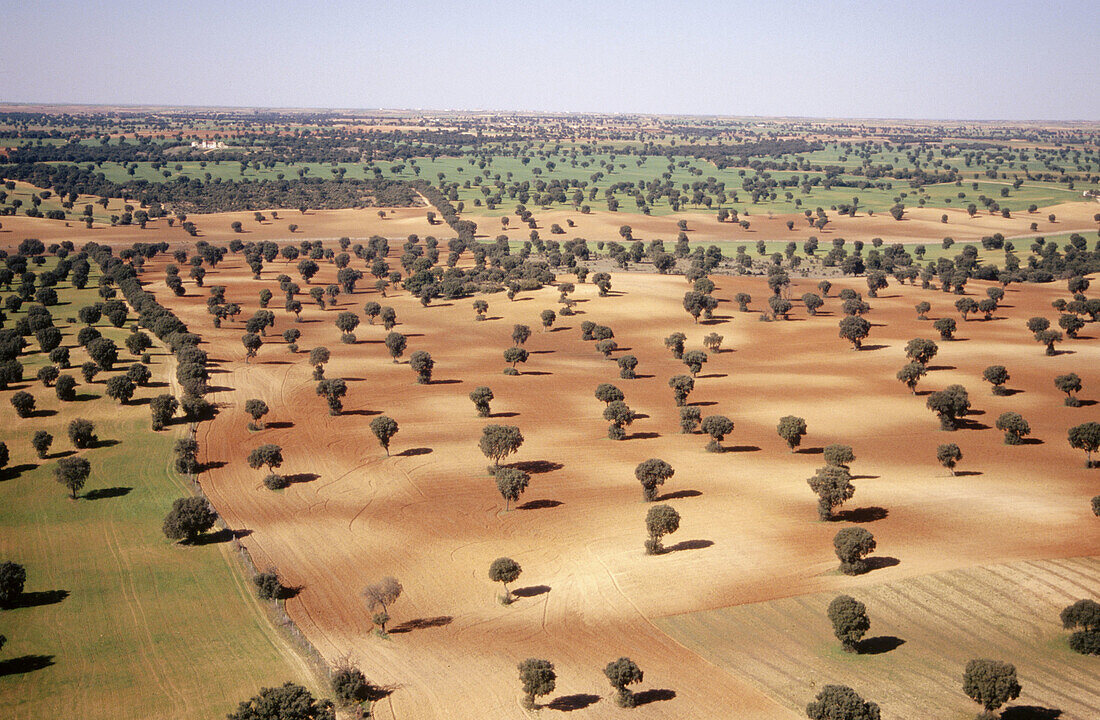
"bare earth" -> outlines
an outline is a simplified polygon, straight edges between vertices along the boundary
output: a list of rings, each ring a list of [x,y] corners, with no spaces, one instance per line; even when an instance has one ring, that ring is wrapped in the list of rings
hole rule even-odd
[[[205,489],[231,526],[253,531],[244,541],[260,564],[274,565],[300,592],[287,609],[328,660],[351,656],[373,681],[394,687],[379,716],[426,718],[523,718],[515,665],[526,657],[547,657],[558,667],[558,688],[545,702],[581,717],[605,717],[614,710],[602,667],[626,654],[646,672],[638,718],[699,717],[798,718],[802,712],[760,690],[748,669],[714,664],[666,635],[654,622],[672,615],[813,593],[836,592],[979,565],[1091,555],[1100,543],[1100,527],[1088,508],[1099,477],[1066,442],[1066,427],[1097,418],[1096,406],[1065,408],[1051,378],[1073,370],[1083,377],[1083,399],[1100,399],[1100,350],[1092,325],[1048,358],[1023,325],[1031,315],[1056,316],[1049,301],[1066,296],[1065,285],[1010,287],[996,320],[959,322],[959,341],[943,343],[921,390],[963,383],[977,412],[966,430],[944,434],[932,413],[894,378],[910,337],[935,337],[930,323],[916,320],[912,305],[925,298],[933,304],[930,317],[953,316],[955,296],[894,285],[871,302],[872,333],[861,353],[836,336],[841,286],[866,292],[861,279],[838,282],[821,315],[809,319],[799,306],[788,322],[763,323],[723,302],[712,325],[694,325],[679,303],[687,287],[682,277],[615,273],[613,297],[599,298],[590,284],[578,285],[581,316],[560,319],[553,332],[540,332],[538,313],[556,306],[556,290],[489,298],[491,320],[476,324],[469,300],[423,306],[403,291],[388,299],[364,290],[322,313],[306,298],[302,324],[280,310],[276,275],[294,268],[276,262],[255,282],[234,255],[205,277],[252,314],[260,288],[272,288],[278,323],[256,361],[244,362],[242,321],[214,330],[205,309],[206,292],[187,281],[188,297],[174,299],[163,285],[163,263],[148,268],[149,287],[209,342],[220,415],[200,428]],[[857,494],[847,508],[885,508],[887,516],[865,525],[877,538],[882,567],[858,579],[836,574],[831,538],[845,522],[821,523],[805,480],[822,463],[817,448],[836,441],[854,446]],[[722,454],[705,453],[703,435],[682,435],[667,379],[686,370],[663,348],[662,338],[677,330],[687,332],[691,349],[711,330],[725,336],[722,353],[710,357],[690,398],[705,414],[727,414],[737,425]],[[338,310],[361,311],[368,299],[394,306],[411,351],[428,350],[436,361],[435,383],[417,386],[409,366],[390,362],[381,326],[360,325],[358,345],[342,345],[333,321]],[[481,427],[490,422],[517,424],[527,439],[514,461],[533,474],[519,509],[506,513],[477,446]],[[648,457],[661,457],[677,470],[662,491],[683,517],[669,554],[650,558],[642,553],[646,509],[632,469]],[[302,351],[323,344],[333,352],[325,374],[350,382],[343,416],[332,418],[315,391],[305,353],[290,355],[279,336],[291,325],[302,330]],[[383,575],[396,575],[406,590],[393,608],[390,640],[374,638],[360,589]],[[640,418],[622,443],[609,440],[593,390],[600,381],[617,383]],[[640,379],[619,381],[617,368],[579,338],[582,319],[610,325],[623,352],[638,356]],[[300,480],[282,493],[269,492],[244,461],[249,449],[268,441],[284,447],[284,473]],[[491,560],[505,554],[523,565],[518,602],[504,608],[486,574]],[[504,377],[502,356],[516,321],[532,325],[531,358],[520,377]],[[1037,444],[1007,447],[992,423],[1006,410],[1018,410],[1030,422]],[[774,431],[779,416],[802,415],[810,428],[800,453],[790,453]],[[759,308],[769,292],[760,280],[715,277],[719,299],[747,290]],[[387,459],[366,425],[381,412],[401,425]],[[992,397],[980,371],[993,362],[1009,367],[1013,396]],[[272,406],[271,428],[248,433],[243,402],[255,396]],[[495,419],[478,419],[466,395],[479,384],[493,387]],[[954,478],[935,462],[935,447],[956,441],[965,453]],[[969,656],[985,654],[980,637],[959,637]],[[893,704],[888,717],[916,717],[919,708]],[[326,263],[313,284],[332,283],[335,269]],[[795,281],[792,298],[815,288],[813,281]],[[967,292],[982,297],[987,283],[971,281]]]

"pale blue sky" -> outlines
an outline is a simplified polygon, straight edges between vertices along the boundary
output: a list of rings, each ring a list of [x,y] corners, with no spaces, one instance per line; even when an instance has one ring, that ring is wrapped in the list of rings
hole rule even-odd
[[[1099,0],[903,2],[628,2],[624,0],[480,2],[397,0],[391,2],[199,0],[189,3],[40,1],[10,1],[0,11],[5,29],[0,48],[0,102],[23,102],[361,108],[469,109],[916,118],[1100,120]]]

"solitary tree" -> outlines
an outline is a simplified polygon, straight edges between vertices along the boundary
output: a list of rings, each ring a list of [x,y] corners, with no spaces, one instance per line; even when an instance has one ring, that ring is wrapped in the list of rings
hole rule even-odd
[[[342,398],[347,394],[347,385],[345,380],[338,378],[324,379],[318,382],[316,389],[317,395],[325,398],[329,408],[329,412],[331,416],[338,416],[343,409]]]
[[[524,694],[524,706],[533,710],[536,706],[535,699],[553,692],[556,686],[556,676],[553,664],[548,660],[529,658],[517,665]]]
[[[692,350],[683,354],[682,360],[689,370],[694,378],[702,368],[702,365],[706,363],[708,359],[706,352],[699,350]]]
[[[540,319],[545,331],[550,329],[557,317],[556,313],[552,309],[548,309],[541,312]]]
[[[854,495],[855,489],[851,482],[852,478],[847,468],[837,465],[827,465],[818,469],[812,477],[806,480],[810,487],[818,496],[818,510],[820,519],[827,521],[833,519],[834,510]]]
[[[862,638],[869,629],[870,623],[864,604],[847,595],[840,595],[831,602],[828,608],[827,613],[833,627],[834,633],[846,652],[857,652]]]
[[[813,701],[807,705],[806,713],[810,720],[880,720],[880,710],[878,705],[869,701],[865,701],[851,688],[847,686],[830,684],[824,686]]]
[[[840,567],[841,572],[851,575],[860,574],[867,571],[868,567],[864,557],[876,549],[876,544],[872,534],[864,528],[858,527],[844,527],[834,536],[834,547],[838,558],[841,562]]]
[[[963,457],[960,449],[957,444],[953,443],[939,445],[937,449],[937,459],[942,465],[950,470],[954,477],[955,472],[954,468]]]
[[[9,607],[19,599],[23,593],[26,580],[26,571],[23,565],[10,561],[0,562],[0,607]]]
[[[253,430],[261,430],[265,427],[262,418],[269,412],[269,408],[264,401],[257,399],[250,399],[245,402],[244,408],[245,412],[253,419],[248,425],[248,429]]]
[[[1080,407],[1081,401],[1074,395],[1082,389],[1081,378],[1075,373],[1070,373],[1057,376],[1053,379],[1056,387],[1067,395],[1064,401],[1065,405],[1071,407]]]
[[[682,359],[686,341],[686,336],[682,333],[676,332],[665,338],[664,343],[665,347],[668,348],[676,359]]]
[[[489,308],[488,302],[483,299],[478,299],[473,302],[473,306],[476,314],[475,319],[479,321],[484,321],[486,318],[486,314]]]
[[[354,331],[360,323],[360,319],[356,313],[348,311],[342,311],[337,316],[335,320],[335,325],[342,333],[342,342],[352,344],[356,343],[356,338]]]
[[[26,418],[30,417],[34,414],[36,403],[34,396],[25,391],[18,391],[11,396],[10,402],[19,418]]]
[[[278,687],[264,687],[259,694],[245,701],[239,703],[237,712],[227,715],[228,720],[329,720],[335,716],[331,701],[326,700],[318,701],[306,687],[290,682]],[[291,224],[292,232],[297,226]]]
[[[509,363],[511,367],[505,370],[505,374],[512,375],[518,375],[520,371],[516,370],[516,363],[525,363],[529,357],[529,353],[525,348],[517,346],[510,346],[503,351],[503,357],[505,362]]]
[[[1063,337],[1061,332],[1050,329],[1035,332],[1035,341],[1046,346],[1045,354],[1049,356],[1053,356],[1057,354],[1054,344],[1062,341]]]
[[[622,400],[617,400],[608,404],[604,411],[603,416],[610,424],[608,430],[608,438],[615,440],[621,440],[625,439],[625,432],[624,427],[631,425],[635,418],[635,413]]]
[[[84,486],[90,474],[90,463],[82,457],[65,457],[60,459],[54,470],[56,480],[67,488],[70,492],[72,499],[77,499],[77,494]]]
[[[324,364],[328,362],[330,358],[330,352],[325,346],[319,346],[312,349],[309,354],[309,362],[314,368],[313,379],[318,381],[324,379]]]
[[[522,571],[521,566],[513,559],[506,557],[500,557],[493,561],[489,568],[489,577],[492,582],[501,582],[505,590],[505,595],[500,598],[501,602],[507,605],[512,603],[513,599],[508,585],[518,579]]]
[[[132,381],[125,375],[118,375],[110,378],[106,384],[106,393],[108,397],[118,400],[120,404],[125,404],[129,402],[135,391],[135,387]]]
[[[283,462],[281,447],[274,444],[264,444],[252,450],[247,458],[249,467],[253,469],[268,468],[269,473],[273,472],[274,468],[280,467]]]
[[[635,470],[635,476],[642,485],[644,499],[649,502],[654,501],[657,496],[657,488],[674,475],[674,469],[666,462],[657,458],[651,458],[638,464]]]
[[[805,293],[801,298],[804,305],[807,309],[808,314],[816,317],[817,311],[825,304],[821,297],[814,293]]]
[[[622,657],[606,665],[604,672],[612,686],[616,690],[615,703],[621,707],[634,707],[636,700],[628,685],[639,683],[643,681],[643,672],[629,657]]]
[[[668,384],[673,391],[675,400],[677,406],[683,406],[688,396],[694,388],[694,381],[692,377],[685,375],[678,375],[669,379]]]
[[[87,449],[98,439],[94,431],[94,424],[86,419],[81,418],[77,418],[69,423],[67,434],[74,447],[78,449]]]
[[[917,313],[917,318],[920,320],[927,320],[927,314],[931,309],[931,305],[926,301],[921,301],[914,306]]]
[[[1100,422],[1087,422],[1068,429],[1068,441],[1072,448],[1086,451],[1086,468],[1092,468],[1091,454],[1100,448]]]
[[[404,352],[407,344],[407,339],[403,334],[395,332],[390,332],[385,339],[385,344],[395,364]]]
[[[623,355],[616,360],[620,370],[620,379],[636,379],[636,374],[635,370],[638,364],[637,358],[633,355]]]
[[[410,367],[417,375],[417,384],[430,384],[434,365],[434,361],[429,353],[423,350],[419,350],[412,353],[409,360]]]
[[[855,459],[854,453],[852,447],[844,444],[830,444],[823,449],[823,458],[828,465],[848,468]]]
[[[510,503],[518,500],[529,484],[530,475],[526,472],[517,468],[504,467],[495,469],[494,473],[498,490],[505,501],[505,511],[510,510]]]
[[[868,336],[870,329],[870,323],[865,319],[857,315],[848,315],[841,319],[839,325],[839,336],[850,341],[853,345],[853,349],[857,350],[861,349],[863,340]]]
[[[983,372],[983,379],[992,384],[992,394],[1002,396],[1007,394],[1007,390],[1004,388],[1004,384],[1010,379],[1010,375],[1005,367],[1001,365],[990,365]]]
[[[957,327],[955,320],[952,318],[941,318],[934,321],[933,326],[940,334],[942,340],[952,340]]]
[[[391,440],[397,433],[399,429],[397,422],[388,416],[380,415],[371,420],[370,428],[389,457],[389,445]]]
[[[916,387],[919,381],[927,372],[926,366],[918,362],[910,362],[901,368],[896,375],[897,379],[905,384],[913,394],[916,394]]]
[[[680,515],[674,508],[668,505],[663,504],[650,507],[646,517],[646,523],[648,538],[645,544],[646,554],[659,554],[663,552],[662,539],[665,535],[673,533],[678,529],[680,521]]]
[[[777,432],[780,437],[787,442],[791,452],[794,452],[795,448],[799,446],[807,430],[806,422],[803,418],[795,416],[785,416],[778,421]]]
[[[699,407],[680,407],[680,421],[681,433],[686,434],[694,433],[701,421],[701,413]]]
[[[49,449],[53,441],[53,436],[48,432],[44,430],[38,430],[32,437],[31,443],[36,452],[37,458],[44,459],[48,456]]]
[[[708,452],[722,452],[723,450],[721,443],[727,435],[733,431],[734,427],[734,423],[728,418],[722,415],[712,415],[702,419],[700,426],[703,432],[707,433],[712,438],[706,448]]]
[[[1021,687],[1017,679],[1015,667],[1011,664],[989,659],[972,659],[967,663],[963,680],[963,689],[966,695],[983,707],[984,712],[978,717],[992,718],[994,712],[1003,704],[1018,697],[1021,691]]]
[[[531,334],[531,331],[529,326],[522,324],[515,324],[513,328],[512,338],[514,345],[519,346],[524,344]]]
[[[263,344],[262,338],[257,333],[245,333],[241,338],[242,345],[246,351],[246,363],[252,358],[256,357],[258,350]]]
[[[966,390],[961,385],[953,384],[943,390],[934,392],[929,395],[926,402],[927,407],[938,415],[942,430],[953,432],[956,428],[958,419],[966,415],[970,408],[970,404]]]
[[[469,398],[474,404],[479,417],[490,417],[490,403],[494,398],[492,390],[486,386],[479,386],[469,393]]]
[[[595,397],[607,405],[614,401],[621,401],[625,399],[623,392],[615,386],[609,383],[602,383],[595,389]]]
[[[485,426],[479,443],[479,447],[485,456],[493,462],[493,468],[499,468],[501,461],[509,455],[518,451],[524,440],[519,428],[515,426],[490,424]]]
[[[1081,629],[1072,633],[1069,639],[1069,645],[1075,652],[1092,655],[1100,655],[1100,603],[1090,599],[1082,599],[1063,609],[1060,618],[1065,629]]]
[[[377,582],[366,586],[362,592],[369,610],[372,611],[372,621],[380,627],[380,635],[385,636],[386,632],[385,627],[390,618],[388,609],[400,596],[403,590],[401,585],[393,576],[387,576]]]
[[[188,497],[175,500],[171,509],[165,518],[162,529],[166,537],[171,540],[180,541],[186,544],[193,543],[199,535],[213,527],[218,517],[206,499],[202,497]]]
[[[1007,445],[1018,445],[1022,443],[1022,439],[1031,433],[1030,427],[1026,420],[1018,413],[1009,411],[1002,414],[998,417],[995,425],[997,429],[1005,432],[1004,443]]]
[[[914,338],[908,342],[905,349],[906,357],[913,361],[925,366],[935,357],[938,352],[938,346],[934,341],[921,338]]]

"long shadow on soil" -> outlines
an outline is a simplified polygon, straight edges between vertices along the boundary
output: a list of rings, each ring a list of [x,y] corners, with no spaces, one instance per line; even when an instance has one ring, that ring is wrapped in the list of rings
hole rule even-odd
[[[656,501],[661,502],[670,500],[697,497],[702,495],[701,491],[687,489],[689,490],[681,490],[663,494],[656,498]]]
[[[1054,720],[1062,716],[1062,710],[1054,708],[1046,708],[1039,706],[1015,706],[1005,709],[1001,714],[1002,720]]]
[[[67,590],[51,590],[47,591],[25,592],[3,607],[10,609],[35,607],[56,604],[66,599],[71,593]]]
[[[545,499],[538,500],[532,500],[516,507],[516,509],[521,510],[547,509],[561,506],[563,504],[561,501]]]
[[[528,598],[537,596],[551,592],[550,586],[544,585],[537,585],[517,589],[512,591],[512,595],[516,597]]]
[[[859,654],[868,655],[874,655],[887,653],[904,644],[906,640],[893,636],[878,636],[865,639],[859,642],[857,650]]]
[[[454,618],[450,616],[439,616],[430,618],[419,618],[405,622],[387,631],[392,634],[398,634],[411,632],[415,630],[420,630],[445,626],[450,624]]]
[[[634,694],[634,700],[635,706],[641,706],[655,702],[673,700],[676,696],[676,692],[670,689],[652,689],[639,692]]]
[[[123,487],[118,486],[114,487],[95,489],[84,494],[84,499],[89,500],[96,500],[114,498],[124,496],[128,494],[132,491],[133,487]]]
[[[433,452],[432,448],[424,447],[418,447],[416,448],[410,448],[396,454],[399,457],[411,457],[429,454]]]
[[[532,474],[542,474],[562,469],[564,465],[560,463],[543,460],[534,460],[530,461],[524,461],[512,463],[510,467]]]
[[[725,448],[724,452],[734,453],[751,452],[756,452],[761,450],[760,447],[753,445],[741,445],[737,446],[732,446]]]
[[[864,561],[868,572],[880,569],[897,566],[901,563],[897,558],[885,556],[877,556],[868,558]]]
[[[660,434],[655,432],[639,432],[628,435],[624,440],[645,439],[652,439],[660,437]]]
[[[15,658],[7,659],[0,662],[0,677],[27,673],[43,669],[54,664],[54,655],[26,655]]]
[[[215,532],[202,534],[189,544],[193,546],[203,546],[227,542],[253,534],[251,530],[235,530],[226,528]]]
[[[594,704],[601,698],[597,695],[581,693],[565,696],[560,696],[544,706],[549,709],[566,712],[584,709]]]
[[[839,511],[835,516],[837,520],[858,523],[867,523],[872,522],[886,518],[890,512],[887,509],[875,506]]]
[[[18,477],[23,473],[36,469],[39,465],[32,463],[26,463],[12,466],[0,470],[0,481],[10,480]],[[59,454],[57,457],[64,456]],[[71,452],[66,454],[75,454]]]
[[[690,550],[704,549],[712,546],[716,543],[712,541],[703,539],[698,539],[694,540],[683,541],[671,546],[666,547],[664,552],[669,553]]]

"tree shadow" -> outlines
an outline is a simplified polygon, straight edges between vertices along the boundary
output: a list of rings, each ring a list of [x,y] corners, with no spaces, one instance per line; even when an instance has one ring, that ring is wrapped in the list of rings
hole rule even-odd
[[[289,421],[277,421],[265,423],[265,429],[288,429],[294,427],[294,423]]]
[[[552,590],[549,585],[536,585],[517,589],[512,591],[513,596],[526,598],[533,597],[548,593]]]
[[[521,510],[548,509],[561,506],[563,504],[561,501],[544,499],[529,501],[521,505],[518,505],[516,509]]]
[[[835,514],[835,518],[840,521],[844,521],[856,523],[867,523],[872,522],[886,518],[890,512],[887,509],[876,506],[873,506],[841,511]]]
[[[429,454],[433,452],[432,448],[424,447],[418,447],[416,448],[410,448],[396,454],[399,457],[412,457]]]
[[[688,490],[681,490],[663,494],[656,498],[656,501],[660,502],[677,499],[681,499],[701,496],[703,494],[700,491],[687,489]]]
[[[673,700],[676,696],[676,692],[670,689],[651,689],[633,694],[633,698],[635,706],[640,706],[656,702]]]
[[[674,545],[666,547],[664,553],[669,553],[690,550],[704,549],[714,545],[713,541],[702,539],[682,541]]]
[[[544,460],[533,460],[529,461],[522,461],[510,464],[510,467],[532,474],[542,474],[562,469],[564,465],[556,462]]]
[[[857,653],[867,655],[874,655],[887,653],[904,644],[906,640],[893,636],[877,636],[860,641],[857,647]]]
[[[87,393],[77,393],[73,398],[72,402],[85,402],[98,399],[103,396]]]
[[[594,704],[601,699],[598,695],[581,693],[571,695],[558,697],[543,707],[558,711],[569,712],[584,709]]]
[[[71,593],[67,590],[51,590],[49,591],[23,592],[11,602],[4,606],[9,609],[28,608],[56,604],[61,602],[67,598]]]
[[[1040,445],[1045,444],[1043,440],[1036,438],[1021,438],[1017,444],[1022,445]]]
[[[1062,716],[1062,710],[1055,708],[1047,708],[1039,706],[1011,706],[1002,711],[1001,716],[1002,720],[1054,720]]]
[[[298,473],[296,474],[288,475],[284,476],[288,484],[295,484],[311,482],[320,478],[320,475],[315,473]]]
[[[880,569],[897,566],[901,563],[897,558],[886,556],[874,556],[864,560],[865,567],[867,572]]]
[[[930,372],[935,371],[944,371],[953,370],[957,369],[956,366],[944,365],[930,365],[926,367],[926,370]]]
[[[975,421],[970,420],[963,418],[959,418],[955,423],[957,428],[963,430],[984,430],[991,429],[989,425]]]
[[[228,463],[224,461],[210,461],[212,462],[203,463],[200,467],[200,472],[204,472],[215,469],[219,469],[227,465]]]
[[[625,439],[630,440],[652,439],[660,437],[660,434],[656,432],[639,432],[628,435]]]
[[[697,378],[700,379],[711,379],[724,378],[729,376],[725,373],[710,373],[703,375],[698,375]]]
[[[1004,388],[1001,393],[1002,396],[1008,397],[1023,393],[1025,391],[1020,389]]]
[[[688,403],[687,406],[701,407],[705,407],[714,406],[718,404],[716,401],[695,401],[697,402]]]
[[[643,413],[637,413],[633,416],[635,420],[644,419],[648,419],[651,417],[647,414]]]
[[[112,447],[120,444],[120,440],[110,439],[98,439],[88,445],[88,449],[96,449]]]
[[[0,677],[27,673],[43,669],[54,664],[54,655],[25,655],[19,657],[7,659],[0,662]]]
[[[980,476],[983,474],[981,471],[969,470],[961,470],[954,473],[954,477],[961,477]]]
[[[430,385],[445,385],[460,384],[464,381],[457,379],[448,379],[444,380],[433,380],[428,383]]]
[[[356,410],[345,410],[341,412],[342,415],[349,416],[372,416],[381,415],[381,411],[362,409]]]
[[[878,479],[882,476],[872,475],[855,475],[851,476],[852,481],[853,480],[876,479]]]
[[[39,465],[32,463],[26,463],[18,465],[10,466],[0,470],[0,480],[8,480],[17,478],[26,472],[36,469]],[[75,451],[68,451],[63,454],[50,455],[50,459],[75,454]]]
[[[823,454],[824,448],[822,447],[811,447],[807,448],[803,448],[796,450],[796,454],[805,454],[809,455],[814,454]]]
[[[882,344],[873,344],[871,345],[864,345],[859,349],[862,351],[868,352],[880,350],[888,348],[890,346]]]
[[[556,351],[552,350],[538,350],[536,351],[528,351],[529,355],[533,355],[552,354]],[[618,348],[621,350],[624,348]]]
[[[111,487],[92,490],[83,495],[84,499],[89,500],[95,500],[119,497],[129,494],[133,488],[129,487]]]
[[[497,413],[492,413],[488,416],[491,418],[504,418],[515,417],[520,414],[517,412],[501,412]]]
[[[29,417],[39,418],[42,417],[51,417],[57,415],[57,411],[50,409],[42,409],[30,413]]]
[[[180,543],[198,547],[222,543],[248,536],[252,534],[252,530],[236,530],[226,528],[213,532],[208,532],[200,535],[193,541],[189,543]]]
[[[726,447],[725,452],[739,453],[746,452],[756,452],[761,450],[760,447],[753,445],[741,445],[737,446]]]
[[[554,374],[548,371],[536,371],[524,370],[520,375],[527,376],[549,376]]]
[[[388,633],[395,634],[407,633],[412,631],[447,626],[453,621],[453,617],[449,616],[439,616],[430,618],[420,618],[404,622],[389,630]]]
[[[1097,404],[1097,400],[1079,400],[1079,407],[1089,407],[1093,406]]]

